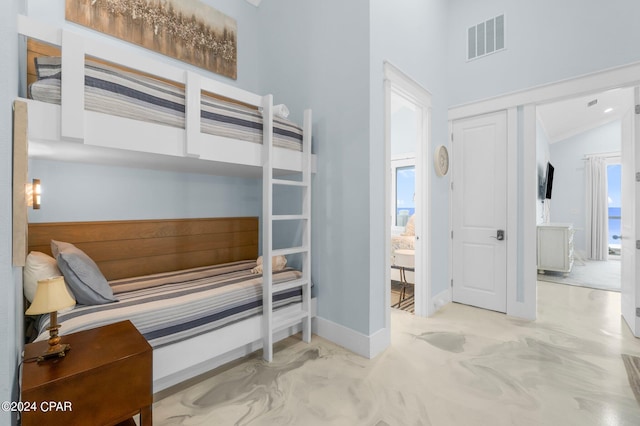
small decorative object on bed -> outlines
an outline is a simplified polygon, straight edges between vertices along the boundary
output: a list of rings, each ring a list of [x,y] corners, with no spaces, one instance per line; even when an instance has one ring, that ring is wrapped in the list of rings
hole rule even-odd
[[[235,19],[229,17],[219,11],[196,0],[66,0],[65,18],[71,21],[189,63],[233,79],[237,79],[237,25]]]
[[[286,256],[272,256],[272,271],[279,271],[284,269],[287,263]],[[252,269],[250,273],[257,274],[263,274],[263,257],[259,256],[256,262],[257,266]]]
[[[58,311],[75,305],[75,300],[66,287],[65,282],[62,276],[58,276],[38,281],[38,286],[32,303],[26,313],[27,315],[50,314],[49,337],[48,341],[49,345],[47,350],[36,360],[40,361],[52,357],[64,357],[66,352],[70,349],[70,345],[61,343],[61,339],[58,333],[60,326],[57,321],[57,317]]]

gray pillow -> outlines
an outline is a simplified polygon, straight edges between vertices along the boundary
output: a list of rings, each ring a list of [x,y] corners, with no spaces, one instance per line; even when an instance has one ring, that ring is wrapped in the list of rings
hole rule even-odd
[[[52,240],[51,245],[52,253],[56,259],[58,266],[64,277],[66,282],[76,298],[78,304],[89,305],[97,305],[117,301],[109,284],[93,260],[81,250],[69,243],[61,242]]]

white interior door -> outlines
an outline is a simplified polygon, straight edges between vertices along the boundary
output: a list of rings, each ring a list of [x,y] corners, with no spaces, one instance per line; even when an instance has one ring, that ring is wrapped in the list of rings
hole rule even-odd
[[[638,129],[640,129],[640,116],[634,113],[631,107],[623,118],[621,129],[622,133],[621,150],[622,177],[621,182],[621,260],[622,267],[621,274],[621,309],[623,318],[635,336],[640,336],[640,322],[637,314],[638,300],[638,292],[636,286],[636,278],[638,265],[636,243],[636,225],[637,215],[640,211],[637,207],[636,201],[640,201],[640,197],[636,197],[637,186],[636,179],[636,164],[640,164],[636,157],[640,152],[635,148],[640,141]],[[635,105],[640,104],[638,89],[635,89]]]
[[[453,254],[452,291],[453,301],[506,313],[506,270],[507,188],[507,112],[503,111],[453,122],[453,213]]]

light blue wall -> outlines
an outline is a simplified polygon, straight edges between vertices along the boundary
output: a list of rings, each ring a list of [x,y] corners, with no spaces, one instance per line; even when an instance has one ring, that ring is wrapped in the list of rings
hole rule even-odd
[[[621,121],[616,121],[585,132],[567,139],[551,144],[550,151],[551,162],[555,168],[554,175],[552,199],[550,201],[550,218],[551,222],[573,223],[576,230],[574,238],[575,249],[580,252],[586,253],[586,245],[585,231],[586,223],[586,184],[584,156],[588,154],[619,152],[621,147]]]
[[[426,149],[432,156],[435,146],[442,144],[448,146],[447,102],[446,47],[443,38],[447,31],[447,0],[415,0],[396,2],[371,0],[371,40],[370,81],[371,101],[369,105],[371,130],[370,153],[369,189],[371,194],[370,211],[371,222],[370,227],[371,289],[372,287],[370,326],[372,332],[383,327],[384,297],[385,286],[384,279],[384,234],[379,230],[384,229],[384,173],[384,116],[383,61],[388,61],[408,75],[432,94],[432,146]],[[432,294],[435,295],[449,288],[448,256],[449,214],[449,177],[437,177],[430,162],[428,168],[432,196],[429,202],[431,209],[432,249],[430,260],[432,269],[427,276],[431,280]]]
[[[120,167],[32,159],[29,163],[30,178],[41,178],[43,189],[41,209],[29,211],[29,221],[34,222],[121,220],[209,217],[244,216],[260,216],[262,189],[260,180]]]
[[[638,20],[640,13],[640,2],[633,0],[590,1],[578,0],[482,0],[450,0],[448,30],[446,35],[448,50],[446,67],[450,84],[449,105],[455,105],[465,103],[564,79],[640,60],[640,50],[636,48],[640,35]],[[504,12],[506,22],[506,50],[476,60],[466,61],[466,45],[467,28]]]
[[[20,286],[21,269],[12,267],[12,100],[18,95],[18,68],[17,64],[18,46],[18,39],[16,31],[16,18],[21,2],[17,0],[9,0],[3,3],[0,19],[0,55],[3,59],[0,64],[0,127],[0,289],[0,401],[19,401],[19,395],[17,389],[17,371],[18,359],[21,348],[22,323],[21,316],[17,313],[22,311],[22,293],[15,290]],[[1,410],[0,415],[0,424],[14,424],[16,414]]]
[[[367,0],[354,0],[346,2],[338,0],[281,0],[262,2],[259,11],[261,25],[260,34],[262,45],[262,69],[261,80],[264,91],[274,94],[276,103],[286,102],[295,121],[302,122],[302,109],[313,108],[313,151],[318,154],[318,174],[313,178],[312,227],[312,278],[316,286],[319,316],[367,335],[370,331],[369,304],[371,289],[369,270],[370,229],[369,224],[369,82],[369,25],[368,4]]]

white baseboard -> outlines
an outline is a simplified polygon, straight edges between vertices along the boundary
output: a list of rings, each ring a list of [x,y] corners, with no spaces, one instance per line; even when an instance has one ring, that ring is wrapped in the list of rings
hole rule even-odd
[[[440,310],[447,304],[452,302],[452,294],[450,289],[446,289],[439,293],[433,297],[426,316],[432,316]]]
[[[321,317],[314,317],[314,323],[313,332],[318,335],[363,357],[371,359],[386,349],[390,343],[390,333],[389,329],[382,329],[369,336],[363,334],[347,327],[335,323]]]
[[[383,352],[386,348],[390,346],[391,341],[389,328],[384,328],[379,330],[370,336],[370,344],[369,357],[370,359],[375,358],[379,354]]]
[[[517,318],[521,319],[534,321],[537,317],[535,309],[535,305],[532,303],[527,304],[519,302],[515,302],[509,303],[508,301],[506,315]]]

